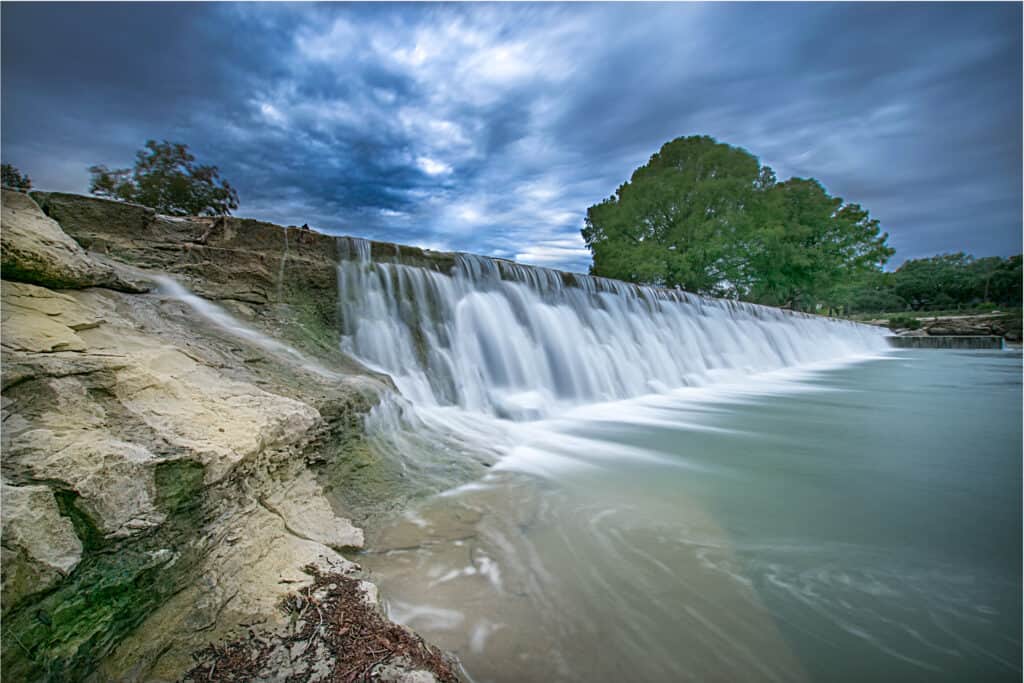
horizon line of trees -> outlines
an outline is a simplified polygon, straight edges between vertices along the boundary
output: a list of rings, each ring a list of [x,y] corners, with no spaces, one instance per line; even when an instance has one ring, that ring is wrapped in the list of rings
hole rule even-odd
[[[103,165],[95,165],[88,168],[91,175],[89,192],[98,196],[136,203],[151,207],[161,213],[174,216],[204,215],[211,216],[228,215],[239,206],[238,192],[221,176],[217,166],[197,164],[194,156],[185,144],[162,141],[148,140],[143,148],[137,152],[134,168],[109,169]]]
[[[90,178],[89,193],[106,198],[135,203],[150,207],[162,214],[176,216],[215,216],[228,215],[240,205],[237,191],[221,176],[217,166],[198,164],[186,144],[164,141],[148,140],[142,149],[138,150],[133,168],[110,169],[104,165],[89,166]],[[0,168],[0,181],[4,187],[25,191],[31,190],[31,179],[11,164],[4,162]]]
[[[2,163],[0,166],[0,183],[4,187],[26,192],[32,188],[32,181],[28,175],[23,173],[13,165],[8,163]]]
[[[846,314],[948,310],[990,305],[1005,307],[1020,307],[1022,300],[1022,256],[976,258],[962,252],[908,260],[892,272],[869,272],[853,280],[840,284],[832,293],[833,304]]]

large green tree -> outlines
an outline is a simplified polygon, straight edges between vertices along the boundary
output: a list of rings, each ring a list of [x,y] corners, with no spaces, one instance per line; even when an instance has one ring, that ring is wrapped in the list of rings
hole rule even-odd
[[[142,204],[168,215],[227,215],[238,206],[238,195],[228,182],[222,178],[216,166],[195,164],[195,158],[184,144],[149,140],[137,154],[134,169],[110,169],[101,165],[91,167],[90,192],[97,195]]]
[[[582,235],[594,258],[591,273],[636,282],[729,296],[775,305],[814,308],[825,302],[840,282],[878,269],[893,252],[886,244],[887,236],[864,208],[831,196],[817,180],[797,178],[778,183],[772,170],[750,153],[703,135],[675,139],[668,143],[609,198],[588,209]]]
[[[838,284],[878,269],[894,251],[886,246],[887,235],[880,232],[879,222],[858,204],[846,204],[840,197],[832,197],[816,179],[793,178],[767,187],[750,206],[751,226],[742,256],[746,264],[740,290],[744,298],[761,303],[798,308],[812,308],[825,301]]]
[[[757,158],[744,150],[719,143],[704,135],[677,139],[667,143],[608,199],[588,209],[582,236],[593,255],[592,274],[631,281],[703,292],[716,292],[727,286],[735,267],[735,246],[746,228],[744,210],[763,176]]]

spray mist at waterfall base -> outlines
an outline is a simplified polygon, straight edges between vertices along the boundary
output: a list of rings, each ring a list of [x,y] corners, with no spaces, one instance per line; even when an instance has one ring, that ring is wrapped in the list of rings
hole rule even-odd
[[[362,563],[381,585],[391,616],[458,656],[474,681],[1014,680],[1020,677],[1021,624],[1021,354],[887,350],[881,331],[861,325],[459,255],[450,271],[373,256],[368,242],[343,242],[339,278],[344,351],[393,379],[399,393],[385,399],[366,422],[374,447],[425,483],[425,492],[402,512],[371,524]]]

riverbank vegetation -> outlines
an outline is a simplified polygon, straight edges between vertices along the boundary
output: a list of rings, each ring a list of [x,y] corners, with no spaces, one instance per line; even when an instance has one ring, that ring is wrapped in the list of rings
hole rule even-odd
[[[849,315],[858,315],[897,312],[928,314],[947,314],[986,313],[995,310],[1019,309],[1021,305],[1022,256],[977,258],[961,253],[907,260],[893,272],[870,272],[837,287],[832,294],[832,303]]]

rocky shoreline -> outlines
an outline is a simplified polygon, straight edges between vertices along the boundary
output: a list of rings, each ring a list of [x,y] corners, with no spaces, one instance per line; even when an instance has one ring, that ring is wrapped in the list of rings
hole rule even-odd
[[[1022,339],[1022,320],[1019,314],[995,312],[971,315],[955,315],[924,317],[915,318],[920,326],[914,329],[892,328],[894,333],[900,336],[990,336],[1002,337],[1008,344],[1020,345]],[[871,320],[866,323],[890,328],[889,320]]]
[[[2,212],[3,668],[8,680],[173,681],[202,674],[200,680],[457,680],[458,664],[384,618],[375,588],[346,554],[363,546],[363,532],[352,523],[400,503],[403,483],[397,466],[381,458],[366,444],[362,419],[391,387],[389,380],[358,365],[337,349],[337,241],[312,231],[232,218],[169,218],[143,207],[76,195],[4,191]],[[171,294],[159,283],[169,276],[199,297],[194,301]],[[327,606],[344,604],[340,621],[329,621]],[[195,305],[214,306],[220,318],[198,315]],[[368,640],[336,637],[346,626]],[[367,609],[353,609],[358,594]]]

